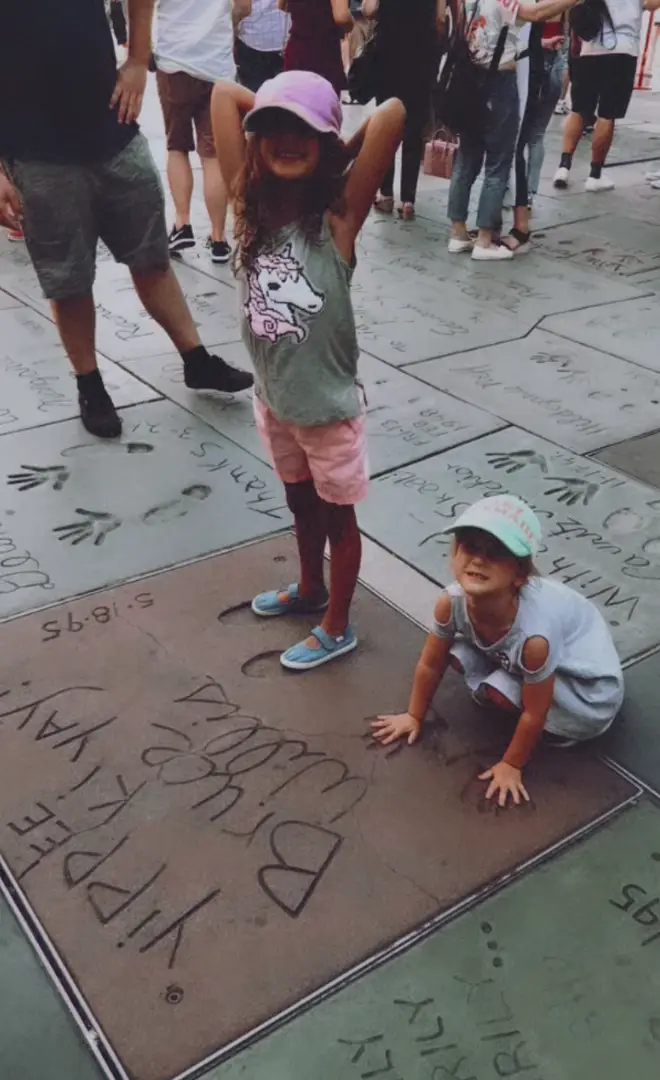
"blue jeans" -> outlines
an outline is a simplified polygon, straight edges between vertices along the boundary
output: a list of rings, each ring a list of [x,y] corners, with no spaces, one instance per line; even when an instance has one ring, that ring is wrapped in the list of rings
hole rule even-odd
[[[527,178],[529,195],[534,195],[538,191],[545,154],[545,133],[554,113],[554,110],[561,95],[563,76],[567,62],[561,50],[545,58],[546,63],[545,80],[528,132],[528,165]]]
[[[484,165],[484,180],[477,212],[477,228],[496,231],[501,225],[503,200],[514,155],[519,123],[519,98],[516,71],[499,71],[491,79],[489,96],[490,122],[482,139],[467,135],[461,136],[460,145],[455,161],[451,180],[448,204],[448,217],[453,222],[463,222],[467,220],[471,190]]]

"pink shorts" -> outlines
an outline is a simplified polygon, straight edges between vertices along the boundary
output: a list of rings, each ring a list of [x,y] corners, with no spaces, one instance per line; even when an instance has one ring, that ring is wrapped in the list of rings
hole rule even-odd
[[[280,479],[287,485],[312,480],[320,498],[327,502],[342,505],[353,505],[367,497],[369,476],[366,449],[365,416],[320,426],[307,427],[280,421],[255,394],[253,400],[256,426],[267,448]]]

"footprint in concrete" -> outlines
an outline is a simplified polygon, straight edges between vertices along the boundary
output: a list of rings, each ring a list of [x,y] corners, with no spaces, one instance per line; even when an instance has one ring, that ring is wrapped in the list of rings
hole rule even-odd
[[[281,650],[271,650],[258,654],[251,658],[242,665],[241,670],[246,677],[262,679],[267,678],[272,678],[276,676],[284,676],[287,674],[280,662]]]
[[[234,627],[255,627],[256,623],[256,618],[251,608],[251,601],[248,600],[229,607],[220,612],[217,617],[218,622],[223,626]]]

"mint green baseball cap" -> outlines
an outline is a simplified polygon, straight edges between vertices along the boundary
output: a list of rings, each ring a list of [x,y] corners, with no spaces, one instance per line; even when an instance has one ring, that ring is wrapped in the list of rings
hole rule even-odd
[[[489,497],[477,502],[467,509],[454,523],[442,531],[446,533],[453,533],[462,528],[477,528],[494,536],[517,558],[532,557],[538,552],[542,536],[539,519],[530,506],[521,499],[513,495],[504,494]]]

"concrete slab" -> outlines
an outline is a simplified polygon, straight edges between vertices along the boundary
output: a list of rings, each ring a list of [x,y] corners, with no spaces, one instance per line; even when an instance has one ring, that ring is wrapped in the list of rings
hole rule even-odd
[[[20,302],[2,289],[0,289],[0,311],[10,308],[18,307]]]
[[[631,361],[656,371],[660,371],[660,352],[657,347],[660,336],[660,309],[655,296],[613,303],[605,302],[596,307],[585,307],[582,311],[562,314],[544,320],[541,328],[551,330],[563,336]]]
[[[470,357],[446,358],[415,365],[411,370],[415,375],[439,388],[491,411],[514,424],[577,452],[588,452],[631,436],[660,428],[660,378],[637,366],[569,341],[546,331],[535,330],[524,339],[482,350]]]
[[[32,309],[21,306],[0,312],[0,435],[78,416],[77,389],[70,366],[54,325]],[[112,362],[99,357],[99,365],[107,387],[117,407],[158,399],[159,394]]]
[[[599,460],[641,481],[654,487],[660,488],[660,431],[642,438],[633,439],[605,449],[595,455]]]
[[[145,311],[135,291],[127,268],[108,260],[98,264],[95,291],[97,319],[97,349],[112,360],[121,362],[175,350],[167,335]],[[237,303],[235,291],[179,261],[173,264],[194,318],[205,343],[235,341],[240,338]],[[33,271],[29,268],[15,273],[0,275],[0,286],[25,303],[48,317],[50,312]]]
[[[621,765],[630,770],[656,792],[660,794],[660,656],[654,654],[633,665],[626,673],[626,696],[620,719],[603,742],[603,750]]]
[[[368,448],[371,474],[375,475],[467,441],[504,426],[504,422],[473,406],[433,390],[417,380],[364,353],[360,357],[359,372],[367,397]],[[254,424],[250,397],[191,392],[184,386],[180,361],[170,355],[151,357],[128,364],[131,370],[137,371],[152,385],[260,459],[269,462],[269,458]],[[228,362],[250,369],[249,354],[242,343],[218,346],[217,350]]]
[[[582,223],[579,229],[569,225],[558,226],[537,242],[539,248],[557,259],[566,259],[594,269],[624,276],[660,269],[660,226],[615,215],[604,215],[593,220]]]
[[[506,744],[507,728],[470,705],[458,678],[443,688],[439,717],[417,749],[396,753],[370,748],[366,721],[381,708],[402,708],[424,634],[374,595],[361,589],[354,614],[363,645],[346,661],[305,678],[287,675],[279,664],[279,651],[302,633],[300,621],[255,620],[247,606],[255,590],[296,578],[297,560],[293,538],[282,537],[13,622],[3,636],[3,658],[11,675],[0,700],[0,804],[5,857],[131,1077],[167,1080],[437,913],[634,795],[633,787],[589,755],[539,754],[527,776],[535,803],[517,813],[487,812],[477,774]]]
[[[541,572],[572,585],[600,607],[624,660],[660,642],[657,608],[660,598],[660,502],[657,491],[630,480],[591,459],[582,458],[514,427],[377,479],[359,515],[361,528],[373,539],[437,582],[448,582],[446,558],[450,542],[442,531],[468,506],[484,496],[508,490],[526,499],[538,511],[545,536],[538,562]]]
[[[412,1080],[443,1080],[447,1077],[526,1077],[530,1080],[579,1080],[582,1076],[613,1080],[631,1074],[639,1080],[655,1080],[660,1066],[660,976],[656,953],[658,942],[643,947],[654,936],[660,881],[658,842],[660,814],[647,803],[627,813],[594,836],[483,904],[412,950],[342,992],[210,1074],[208,1080],[356,1080],[382,1076]]]
[[[2,495],[0,501],[0,617],[10,616],[283,529],[290,521],[281,486],[270,469],[190,414],[168,402],[155,402],[125,410],[123,439],[109,443],[92,439],[77,422],[71,421],[2,437]]]
[[[4,898],[0,894],[0,947],[2,958],[0,969],[0,1056],[3,1080],[39,1080],[46,1077],[50,1080],[100,1080],[101,1074],[55,989],[36,957]]]

